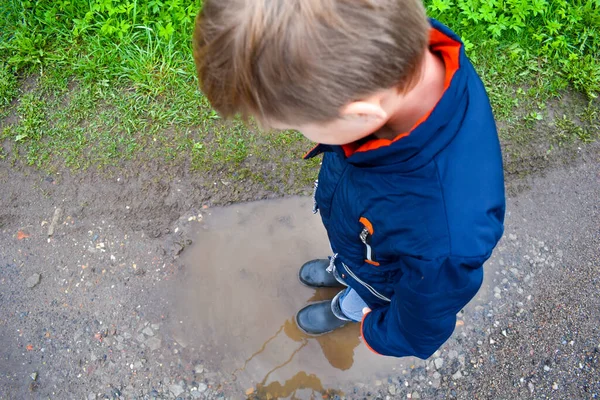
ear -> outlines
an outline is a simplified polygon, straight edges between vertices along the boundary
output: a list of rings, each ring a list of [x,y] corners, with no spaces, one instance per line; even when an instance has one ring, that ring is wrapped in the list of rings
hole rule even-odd
[[[356,101],[346,105],[342,108],[341,113],[342,118],[347,119],[365,119],[371,121],[386,120],[388,119],[388,115],[378,102],[360,101]]]

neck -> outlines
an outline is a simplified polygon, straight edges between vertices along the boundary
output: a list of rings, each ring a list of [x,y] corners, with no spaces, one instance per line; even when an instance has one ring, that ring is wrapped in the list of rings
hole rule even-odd
[[[420,81],[409,92],[396,95],[389,99],[391,116],[387,123],[380,130],[374,134],[377,138],[393,139],[401,133],[410,131],[413,126],[436,105],[444,93],[445,67],[443,60],[437,55],[428,50],[427,51],[423,61]]]

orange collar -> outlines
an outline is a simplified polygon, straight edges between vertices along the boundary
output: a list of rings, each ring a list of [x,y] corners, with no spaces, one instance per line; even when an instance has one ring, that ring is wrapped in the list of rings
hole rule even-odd
[[[441,55],[445,64],[446,72],[444,88],[444,92],[447,90],[455,73],[459,68],[459,59],[461,43],[451,38],[439,30],[431,27],[429,45],[431,50]],[[373,139],[366,142],[357,142],[341,145],[347,158],[357,152],[364,152],[388,146],[397,141],[408,136],[422,123],[426,121],[435,107],[435,106],[421,117],[409,131],[400,133],[393,139]]]

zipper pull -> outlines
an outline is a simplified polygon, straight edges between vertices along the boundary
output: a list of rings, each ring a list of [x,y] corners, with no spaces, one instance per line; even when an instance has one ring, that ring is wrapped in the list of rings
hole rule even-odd
[[[330,258],[329,266],[327,267],[326,271],[329,273],[333,273],[333,272],[335,268],[335,261],[338,256],[338,253],[334,253]]]
[[[360,238],[363,244],[365,244],[367,247],[369,244],[369,236],[370,234],[367,228],[366,227],[361,231],[360,236]]]
[[[374,260],[375,256],[371,244],[372,235],[374,234],[374,230],[372,225],[370,221],[364,217],[360,217],[360,223],[364,226],[359,236],[361,241],[365,247],[365,262],[375,266],[379,266],[380,264]]]

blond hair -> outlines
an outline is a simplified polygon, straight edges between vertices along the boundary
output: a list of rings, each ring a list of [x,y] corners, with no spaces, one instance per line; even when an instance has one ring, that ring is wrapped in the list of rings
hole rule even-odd
[[[201,88],[214,108],[226,118],[239,113],[244,117],[254,117],[264,124],[273,121],[290,124],[300,124],[310,122],[327,122],[338,118],[340,109],[349,102],[363,98],[381,89],[397,88],[404,91],[420,72],[419,67],[427,46],[430,27],[421,0],[206,0],[197,18],[193,41],[194,56]]]

